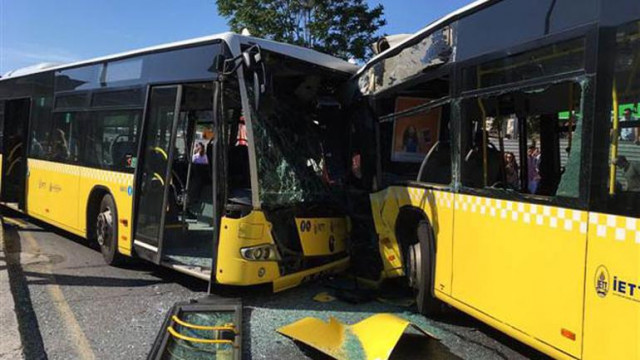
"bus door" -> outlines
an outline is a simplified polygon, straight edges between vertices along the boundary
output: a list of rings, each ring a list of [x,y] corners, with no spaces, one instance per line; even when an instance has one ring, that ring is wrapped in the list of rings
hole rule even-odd
[[[3,139],[2,174],[1,197],[2,202],[12,207],[24,210],[25,206],[26,190],[26,137],[30,112],[31,99],[27,98],[22,99],[7,100],[4,105],[4,134]]]
[[[169,264],[176,269],[205,272],[211,268],[213,249],[213,236],[214,220],[212,171],[214,167],[211,152],[213,136],[213,88],[211,82],[152,88],[142,135],[142,147],[136,195],[137,201],[135,244],[139,255],[157,263]]]
[[[140,160],[136,176],[136,195],[135,232],[134,245],[138,255],[156,263],[160,261],[164,224],[166,220],[168,210],[173,208],[168,205],[169,191],[171,183],[171,158],[173,154],[177,122],[179,115],[180,100],[182,95],[182,85],[174,86],[160,86],[151,88],[141,138]]]

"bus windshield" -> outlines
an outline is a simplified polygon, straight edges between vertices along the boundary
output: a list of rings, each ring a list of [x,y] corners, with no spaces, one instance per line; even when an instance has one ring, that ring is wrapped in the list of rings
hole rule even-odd
[[[314,72],[301,63],[267,52],[266,61],[269,81],[267,92],[261,95],[258,111],[252,118],[253,133],[257,163],[260,202],[266,207],[277,207],[305,203],[328,203],[336,193],[336,185],[341,183],[338,159],[331,157],[328,128],[335,129],[332,125],[327,126],[327,112],[317,99],[331,97],[335,90],[334,86],[338,81]],[[247,80],[249,99],[253,99],[253,81]],[[339,116],[333,116],[330,120],[339,119]]]

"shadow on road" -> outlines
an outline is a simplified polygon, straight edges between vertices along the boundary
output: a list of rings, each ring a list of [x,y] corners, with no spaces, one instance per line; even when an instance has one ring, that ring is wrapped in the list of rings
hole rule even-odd
[[[4,240],[7,268],[10,286],[10,290],[14,300],[15,305],[15,309],[21,341],[23,348],[23,354],[25,359],[47,359],[43,341],[38,322],[33,306],[26,276],[20,263],[21,244],[19,235],[16,227],[3,224]]]
[[[31,278],[36,278],[35,280],[31,279],[28,282],[29,285],[45,285],[54,284],[64,286],[81,286],[104,287],[143,287],[160,284],[167,283],[170,282],[162,279],[156,280],[151,280],[131,279],[81,275],[79,276],[55,274],[53,280],[51,275],[47,274],[30,271],[23,272],[23,274]]]

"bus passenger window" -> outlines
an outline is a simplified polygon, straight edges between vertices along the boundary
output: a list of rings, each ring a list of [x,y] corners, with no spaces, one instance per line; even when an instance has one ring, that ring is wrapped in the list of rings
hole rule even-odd
[[[74,163],[78,161],[79,151],[79,144],[80,136],[78,128],[79,121],[87,115],[80,112],[65,112],[63,113],[56,113],[54,116],[53,125],[50,133],[48,142],[49,146],[48,153],[48,158],[53,161],[68,163]]]
[[[582,92],[579,84],[572,82],[566,82],[526,92],[519,90],[498,96],[468,99],[463,103],[462,168],[462,184],[467,187],[500,189],[542,196],[578,197],[581,143],[580,139],[581,119],[580,109]]]
[[[451,183],[451,147],[449,127],[450,104],[430,106],[431,101],[425,98],[403,97],[397,97],[395,101],[395,113],[380,118],[381,148],[383,160],[383,182],[390,183],[401,181],[417,181],[434,184],[447,185]]]
[[[640,193],[640,78],[637,74],[638,68],[637,60],[640,56],[640,22],[635,22],[621,27],[617,35],[617,44],[614,92],[611,121],[611,137],[609,150],[610,170],[609,193],[617,196],[617,207],[627,207],[624,211],[637,213],[637,206],[632,205],[633,201],[638,202]]]
[[[134,158],[137,151],[138,129],[142,110],[110,110],[106,111],[91,112],[81,123],[83,136],[81,159],[82,165],[109,170],[132,172],[135,166]]]

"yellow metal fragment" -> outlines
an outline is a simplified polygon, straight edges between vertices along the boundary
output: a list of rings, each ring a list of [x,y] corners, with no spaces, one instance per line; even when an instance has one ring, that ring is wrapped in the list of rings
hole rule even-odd
[[[308,317],[280,328],[278,332],[293,339],[304,343],[338,360],[346,359],[353,360],[359,359],[376,360],[383,360],[388,359],[398,341],[406,329],[410,325],[425,335],[432,336],[425,331],[406,320],[391,314],[376,314],[353,325],[346,325],[331,317],[328,322],[315,318]]]
[[[324,302],[322,303],[334,301],[336,298],[330,295],[326,292],[323,292],[319,293],[313,297],[313,300],[319,302]]]

